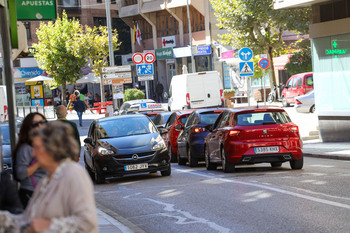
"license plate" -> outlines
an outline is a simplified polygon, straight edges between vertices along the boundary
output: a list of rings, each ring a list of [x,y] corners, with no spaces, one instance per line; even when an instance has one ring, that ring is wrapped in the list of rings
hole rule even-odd
[[[124,170],[127,171],[135,170],[146,169],[148,168],[148,164],[146,163],[142,164],[140,164],[128,165],[124,166]]]
[[[256,154],[265,153],[275,153],[279,152],[279,148],[278,146],[275,146],[271,147],[260,147],[254,148],[254,150]]]

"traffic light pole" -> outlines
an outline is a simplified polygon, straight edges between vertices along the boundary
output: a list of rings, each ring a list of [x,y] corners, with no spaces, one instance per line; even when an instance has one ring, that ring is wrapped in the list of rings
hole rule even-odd
[[[12,71],[12,48],[11,46],[8,15],[8,10],[7,6],[0,5],[0,30],[1,40],[0,42],[2,51],[3,61],[4,78],[6,87],[7,94],[8,112],[9,125],[10,133],[10,137],[11,149],[13,150],[15,146],[16,142],[15,110],[15,106],[14,85]],[[3,169],[1,165],[0,171]],[[17,28],[13,29],[17,31]],[[2,157],[1,160],[2,162]]]

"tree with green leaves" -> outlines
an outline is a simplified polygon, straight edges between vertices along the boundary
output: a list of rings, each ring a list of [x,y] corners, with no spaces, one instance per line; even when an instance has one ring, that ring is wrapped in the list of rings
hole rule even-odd
[[[219,27],[227,30],[227,33],[222,36],[222,42],[227,45],[231,45],[238,49],[245,47],[250,47],[255,54],[267,54],[270,63],[269,72],[271,89],[276,82],[272,57],[282,52],[286,47],[282,38],[283,32],[287,30],[296,32],[307,33],[309,24],[311,21],[311,9],[309,8],[274,10],[273,5],[273,0],[210,0],[213,7],[216,12],[216,15],[219,22]]]
[[[142,91],[138,89],[134,88],[130,88],[126,90],[124,96],[124,102],[132,100],[144,99],[145,97],[145,93]]]
[[[53,77],[56,86],[62,85],[62,90],[66,90],[66,83],[75,83],[77,79],[82,78],[82,68],[87,65],[92,67],[97,75],[99,74],[99,68],[107,65],[107,58],[109,53],[108,40],[108,35],[106,27],[101,26],[93,29],[88,26],[83,27],[77,19],[68,19],[67,14],[63,11],[62,18],[58,17],[55,22],[41,23],[39,28],[37,31],[38,43],[33,43],[34,55],[40,68],[46,71],[49,75]],[[112,38],[113,38],[114,50],[117,50],[120,43],[118,43],[118,35],[116,31],[113,31]]]
[[[285,67],[287,71],[290,75],[299,74],[297,73],[311,72],[312,70],[312,62],[311,51],[310,40],[301,40],[303,41],[298,41],[296,44],[296,50],[293,55],[289,58],[289,62],[285,65]]]

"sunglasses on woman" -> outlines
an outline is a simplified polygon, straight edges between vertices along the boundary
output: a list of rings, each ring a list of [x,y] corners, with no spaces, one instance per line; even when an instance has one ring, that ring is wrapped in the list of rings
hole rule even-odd
[[[33,122],[32,123],[32,127],[35,128],[42,124],[46,124],[47,122],[47,120],[43,119],[44,120]]]

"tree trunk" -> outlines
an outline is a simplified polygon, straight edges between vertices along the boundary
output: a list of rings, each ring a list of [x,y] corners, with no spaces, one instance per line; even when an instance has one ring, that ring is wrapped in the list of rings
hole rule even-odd
[[[66,106],[67,106],[68,103],[66,103],[66,82],[63,83],[65,84],[61,85],[61,94],[62,92],[61,99],[61,103]]]
[[[270,85],[270,89],[272,90],[274,86],[275,83],[276,85],[276,80],[274,68],[273,58],[273,54],[272,47],[269,47],[267,54],[268,58],[268,59],[270,62],[269,70],[268,73],[269,71]]]

